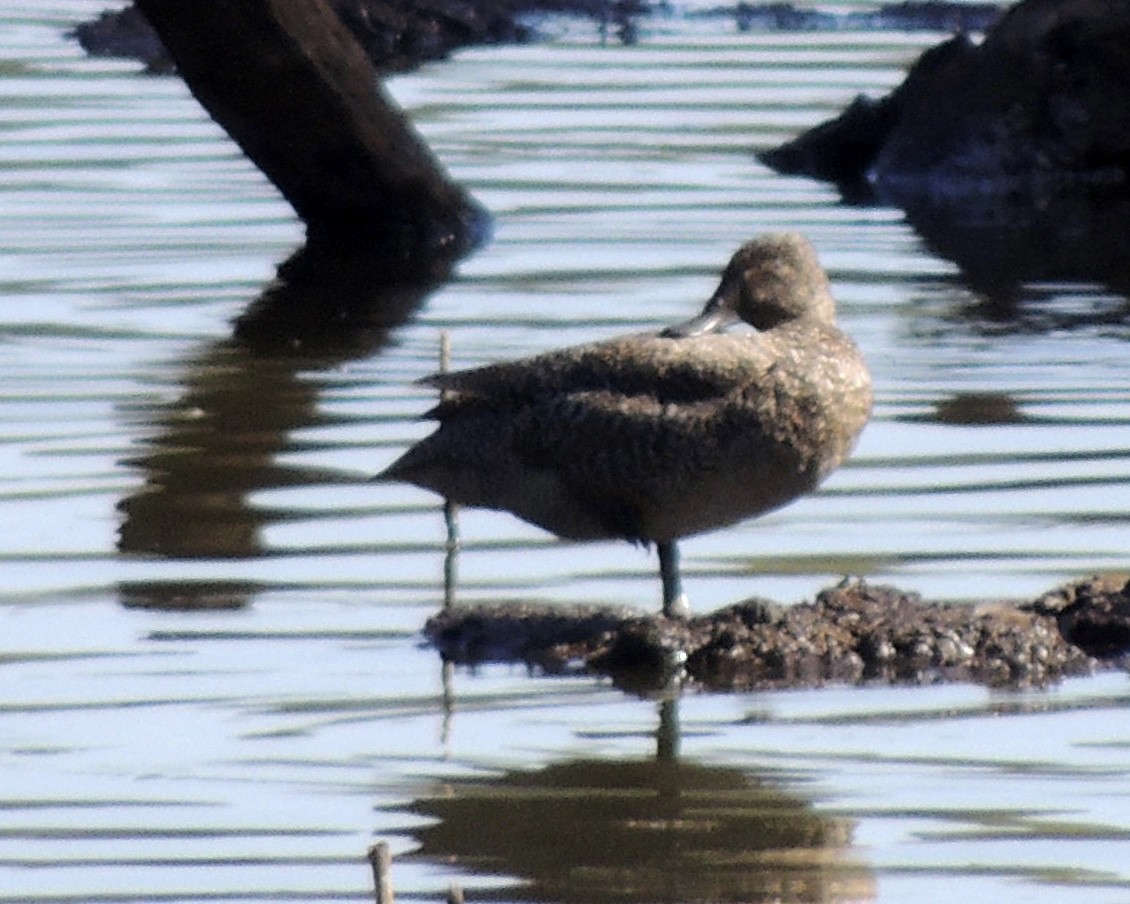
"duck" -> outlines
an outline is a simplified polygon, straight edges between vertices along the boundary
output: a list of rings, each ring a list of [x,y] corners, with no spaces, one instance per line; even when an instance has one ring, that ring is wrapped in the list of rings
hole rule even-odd
[[[696,317],[666,328],[563,348],[520,359],[435,374],[418,382],[439,390],[441,400],[423,416],[439,422],[436,430],[413,445],[374,479],[405,482],[436,492],[452,503],[506,511],[565,540],[583,541],[619,539],[657,548],[664,617],[685,618],[691,613],[680,575],[678,540],[722,528],[770,512],[812,491],[848,457],[870,416],[873,398],[869,368],[855,343],[838,328],[829,281],[810,242],[798,232],[763,234],[744,244],[729,260],[716,290]]]

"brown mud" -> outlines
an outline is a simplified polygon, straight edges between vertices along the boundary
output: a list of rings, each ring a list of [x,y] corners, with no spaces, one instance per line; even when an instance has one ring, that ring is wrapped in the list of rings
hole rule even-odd
[[[1052,590],[1032,601],[955,604],[924,600],[917,594],[852,578],[819,593],[814,600],[787,607],[757,598],[683,621],[608,607],[580,606],[543,606],[521,603],[445,609],[427,622],[424,635],[446,661],[473,665],[489,661],[521,662],[551,674],[580,673],[610,676],[619,687],[645,693],[685,686],[705,690],[817,687],[828,684],[929,684],[947,682],[971,682],[996,687],[1035,687],[1103,669],[1124,668],[1130,651],[1130,581],[1122,576],[1090,578]]]

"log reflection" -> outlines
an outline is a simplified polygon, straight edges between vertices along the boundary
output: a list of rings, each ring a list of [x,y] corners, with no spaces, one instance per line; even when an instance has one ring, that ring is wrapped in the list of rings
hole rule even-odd
[[[277,459],[294,430],[326,424],[328,416],[318,410],[318,388],[299,374],[335,367],[343,361],[379,353],[393,328],[406,321],[450,270],[444,261],[411,276],[371,254],[347,256],[307,245],[279,268],[279,275],[238,320],[234,338],[211,343],[184,361],[172,382],[176,387],[170,398],[124,409],[120,414],[133,432],[144,434],[141,453],[125,462],[144,474],[144,486],[121,501],[120,553],[184,559],[247,559],[263,554],[262,527],[282,516],[251,505],[250,495],[264,489],[338,482],[340,474],[280,463]],[[230,608],[245,604],[254,588],[243,582],[181,582],[143,581],[121,586],[123,604],[167,608]]]

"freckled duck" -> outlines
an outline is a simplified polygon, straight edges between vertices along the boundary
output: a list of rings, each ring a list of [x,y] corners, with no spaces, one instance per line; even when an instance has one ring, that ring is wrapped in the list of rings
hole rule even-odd
[[[847,456],[868,419],[873,401],[868,368],[854,343],[836,328],[833,298],[812,246],[798,233],[759,236],[738,250],[699,317],[664,330],[575,346],[528,358],[427,377],[423,382],[441,390],[441,402],[426,415],[440,422],[437,430],[413,446],[377,478],[404,481],[435,491],[455,503],[506,510],[563,538],[582,540],[617,538],[658,545],[664,614],[674,618],[688,613],[678,567],[677,538],[720,528],[777,508],[814,489]],[[754,328],[724,332],[739,319]]]

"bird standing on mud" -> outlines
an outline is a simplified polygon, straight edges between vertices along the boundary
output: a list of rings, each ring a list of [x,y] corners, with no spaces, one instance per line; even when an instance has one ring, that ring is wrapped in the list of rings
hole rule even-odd
[[[827,279],[809,242],[797,233],[760,236],[741,247],[728,264],[717,289],[697,318],[664,330],[571,347],[528,358],[428,377],[422,382],[440,389],[442,401],[427,414],[440,425],[379,475],[377,479],[404,481],[435,491],[454,503],[506,510],[561,537],[578,540],[618,538],[658,546],[665,616],[682,617],[689,612],[679,573],[677,539],[715,529],[773,510],[814,489],[847,456],[870,415],[872,398],[869,370],[854,343],[838,329]],[[755,329],[724,332],[739,319]]]

